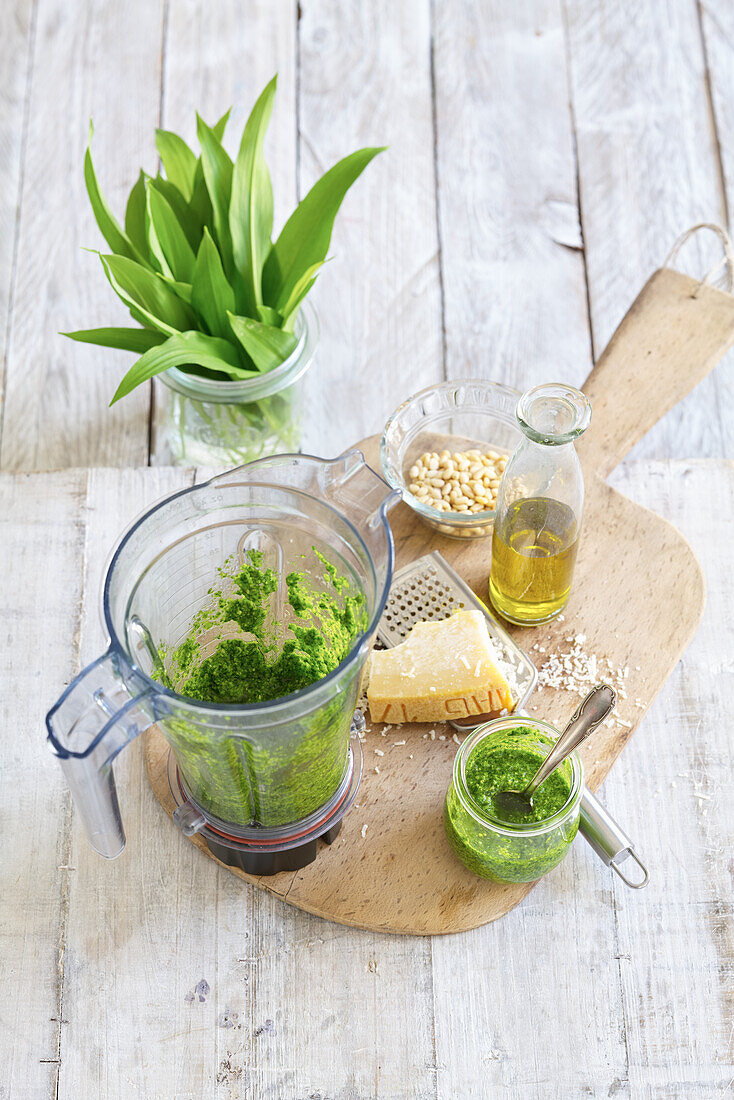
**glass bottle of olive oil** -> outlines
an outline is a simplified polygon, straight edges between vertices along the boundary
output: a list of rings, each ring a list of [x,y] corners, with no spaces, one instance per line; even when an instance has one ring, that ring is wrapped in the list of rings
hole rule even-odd
[[[533,625],[550,620],[560,613],[570,595],[580,531],[583,505],[583,475],[573,444],[590,423],[591,409],[586,395],[571,387],[559,384],[547,384],[528,391],[518,402],[516,414],[523,438],[508,463],[500,487],[494,525],[490,579],[490,599],[496,610],[508,621],[522,625]]]

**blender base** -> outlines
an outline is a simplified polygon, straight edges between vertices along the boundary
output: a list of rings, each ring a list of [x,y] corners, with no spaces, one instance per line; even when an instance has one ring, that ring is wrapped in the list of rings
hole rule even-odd
[[[173,752],[165,743],[165,767],[169,792],[173,802],[172,818],[187,837],[204,844],[213,857],[225,866],[257,879],[286,872],[297,872],[314,862],[319,851],[319,841],[330,846],[339,835],[343,817],[354,799],[362,775],[362,749],[358,738],[350,742],[345,773],[335,794],[322,810],[288,826],[269,829],[252,826],[237,828],[208,814],[192,797],[186,787]]]
[[[285,871],[297,871],[309,865],[316,859],[319,840],[329,845],[338,837],[342,825],[341,820],[319,837],[293,848],[271,852],[246,849],[231,843],[220,842],[209,835],[204,838],[208,848],[220,862],[254,876],[269,876]]]

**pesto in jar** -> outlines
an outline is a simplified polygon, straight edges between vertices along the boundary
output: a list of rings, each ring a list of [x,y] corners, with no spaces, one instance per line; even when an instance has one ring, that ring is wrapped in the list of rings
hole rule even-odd
[[[521,724],[517,719],[490,724],[472,747],[468,742],[462,769],[456,768],[446,797],[444,821],[447,838],[454,852],[471,871],[493,881],[514,883],[533,881],[557,865],[565,856],[578,828],[580,798],[572,799],[573,769],[569,760],[555,770],[534,794],[532,807],[509,820],[498,812],[493,796],[501,790],[522,790],[536,773],[553,742],[541,729],[529,723]],[[561,813],[568,805],[568,814]]]

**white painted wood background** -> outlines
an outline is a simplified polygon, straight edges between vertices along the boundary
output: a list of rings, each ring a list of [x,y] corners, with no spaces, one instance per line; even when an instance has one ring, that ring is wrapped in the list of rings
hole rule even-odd
[[[734,934],[732,930],[732,751],[727,720],[734,688],[730,539],[734,517],[734,381],[727,361],[646,437],[614,479],[619,488],[675,522],[701,556],[710,589],[706,616],[696,639],[604,787],[603,798],[638,841],[654,872],[649,888],[637,896],[612,879],[583,844],[506,919],[472,933],[431,940],[373,935],[325,923],[248,888],[204,859],[168,824],[147,787],[139,744],[120,758],[118,773],[130,843],[122,859],[106,865],[83,842],[57,767],[43,745],[43,714],[60,689],[102,646],[96,603],[103,563],[118,531],[142,506],[192,475],[166,468],[152,398],[143,388],[111,410],[106,406],[129,356],[63,341],[57,330],[123,321],[121,308],[84,245],[100,244],[83,188],[82,162],[89,115],[95,116],[95,159],[103,186],[118,213],[140,165],[154,169],[156,124],[194,133],[194,110],[213,118],[233,103],[233,135],[271,73],[281,73],[268,144],[279,221],[329,163],[362,144],[390,144],[349,194],[333,237],[333,257],[316,291],[323,341],[310,381],[308,449],[327,455],[376,430],[404,395],[443,377],[484,376],[523,387],[554,376],[580,383],[642,284],[683,228],[700,219],[724,223],[734,198],[734,10],[728,0],[370,0],[115,0],[6,0],[0,7],[0,517],[3,569],[0,677],[0,1099],[105,1098],[296,1100],[461,1100],[465,1097],[715,1097],[731,1094],[734,1077]],[[692,272],[704,271],[711,253],[697,244],[687,254]],[[210,989],[204,1000],[186,998],[203,979]]]

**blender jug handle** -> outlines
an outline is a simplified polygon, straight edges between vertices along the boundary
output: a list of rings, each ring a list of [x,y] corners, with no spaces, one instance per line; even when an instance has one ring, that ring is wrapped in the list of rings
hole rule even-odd
[[[115,756],[131,741],[154,722],[152,703],[156,693],[152,688],[132,697],[119,674],[117,655],[111,649],[87,667],[73,680],[46,716],[47,738],[52,751],[58,758],[91,846],[103,857],[110,859],[122,854],[126,841],[117,795],[112,765]]]

